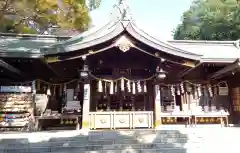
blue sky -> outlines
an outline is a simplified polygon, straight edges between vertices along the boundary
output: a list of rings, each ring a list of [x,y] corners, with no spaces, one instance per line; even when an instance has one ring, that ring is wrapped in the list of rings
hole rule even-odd
[[[132,15],[138,27],[143,30],[155,37],[161,39],[165,40],[169,40],[172,39],[172,30],[180,23],[181,19],[182,13],[190,7],[191,3],[194,0],[127,0],[127,2],[131,10]],[[116,0],[102,0],[102,3],[100,7],[92,12],[91,13],[92,21],[95,26],[102,25],[108,21],[110,20],[110,14],[112,11],[113,5],[116,4]]]

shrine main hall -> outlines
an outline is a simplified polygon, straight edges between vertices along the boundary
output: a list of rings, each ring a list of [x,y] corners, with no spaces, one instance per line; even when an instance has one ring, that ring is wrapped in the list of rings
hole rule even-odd
[[[37,131],[50,128],[69,127],[80,129],[114,129],[157,128],[165,124],[171,124],[189,126],[203,124],[218,124],[225,126],[232,124],[238,124],[240,120],[240,83],[239,79],[240,53],[239,41],[207,41],[181,40],[161,41],[148,34],[144,30],[139,28],[131,18],[124,4],[120,3],[114,10],[118,15],[103,26],[93,28],[76,36],[33,35],[27,34],[1,34],[0,43],[0,83],[1,87],[0,94],[0,128],[4,130],[28,127],[33,123]]]

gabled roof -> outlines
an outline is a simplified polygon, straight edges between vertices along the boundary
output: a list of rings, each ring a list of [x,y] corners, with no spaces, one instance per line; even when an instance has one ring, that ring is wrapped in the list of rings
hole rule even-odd
[[[69,39],[69,37],[59,37],[46,35],[42,35],[22,34],[11,34],[1,33],[0,36],[0,56],[3,57],[7,56],[10,57],[31,57],[33,58],[41,56],[43,54],[40,52],[40,48],[52,45],[58,41],[62,40]]]
[[[48,55],[49,54],[55,54],[67,52],[75,51],[91,47],[105,42],[110,41],[120,36],[124,33],[127,33],[137,40],[145,44],[162,52],[189,59],[196,60],[200,60],[200,59],[202,55],[201,54],[193,53],[183,49],[178,48],[167,42],[160,41],[149,35],[142,30],[138,28],[129,16],[128,12],[129,12],[124,4],[120,3],[117,7],[118,14],[119,14],[117,18],[115,18],[104,26],[102,27],[93,29],[89,31],[83,33],[68,40],[52,45],[49,49]],[[52,49],[54,48],[62,48],[60,49]]]
[[[59,53],[63,53],[75,51],[95,46],[102,43],[113,40],[119,37],[124,33],[128,34],[138,41],[159,51],[189,59],[196,60],[202,62],[220,62],[231,63],[237,60],[240,56],[239,44],[236,46],[236,41],[197,41],[183,40],[161,41],[151,36],[138,27],[133,21],[128,7],[123,0],[119,0],[119,4],[114,7],[115,14],[117,14],[116,17],[103,26],[98,27],[94,27],[89,30],[78,35],[72,37],[68,36],[64,37],[59,36],[39,35],[24,35],[4,34],[0,34],[0,56],[5,57],[5,56],[12,57],[38,57],[44,55],[55,55]]]

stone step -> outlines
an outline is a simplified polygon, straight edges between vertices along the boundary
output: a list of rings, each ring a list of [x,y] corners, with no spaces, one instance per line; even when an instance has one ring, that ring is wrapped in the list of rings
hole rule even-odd
[[[143,143],[138,143],[140,142],[133,144],[130,143],[126,144],[96,144],[89,144],[71,143],[65,142],[67,143],[59,144],[53,144],[45,145],[39,144],[33,145],[35,144],[25,145],[18,145],[20,144],[14,145],[2,145],[0,149],[19,149],[23,148],[27,149],[31,148],[35,149],[54,148],[77,148],[82,149],[90,147],[102,148],[107,149],[119,149],[129,147],[131,146],[133,148],[138,149],[145,148],[143,149],[156,148],[170,148],[174,146],[175,147],[183,147],[187,144],[190,144],[194,146],[197,146],[202,144],[202,142],[195,142],[177,143],[155,143],[157,142],[151,143],[147,143],[149,144]]]
[[[86,133],[74,131],[56,132],[20,133],[22,134],[0,134],[0,153],[69,153],[126,153],[152,153],[156,152],[165,153],[220,153],[227,152],[227,148],[238,148],[238,144],[236,140],[240,137],[240,129],[236,128],[214,128],[190,129],[184,128],[186,129],[172,130],[143,130],[99,131],[91,131]],[[233,149],[230,153],[235,153]]]
[[[88,148],[84,150],[82,150],[78,148],[70,148],[52,149],[48,148],[40,149],[18,149],[4,150],[4,153],[75,153],[90,152],[94,152],[92,153],[98,152],[100,153],[105,152],[124,153],[122,152],[131,153],[141,153],[153,151],[151,153],[155,152],[166,153],[170,153],[168,152],[175,153],[186,153],[186,149],[184,148],[156,148],[148,149],[140,148],[142,149],[137,149],[130,147],[128,147],[126,148],[117,149],[113,150],[109,149],[110,150],[106,150],[99,148]]]
[[[80,139],[72,138],[62,139],[62,138],[51,140],[53,139],[46,141],[38,141],[39,143],[32,142],[27,139],[4,139],[0,141],[0,146],[5,145],[12,146],[16,146],[17,144],[22,145],[33,145],[33,146],[38,144],[45,145],[49,145],[49,144],[53,145],[67,143],[76,145],[79,144],[103,144],[130,144],[128,143],[134,144],[140,142],[153,142],[164,143],[168,142],[175,143],[185,143],[188,141],[201,141],[202,139],[202,137],[191,137],[191,139],[188,137],[168,137],[156,136],[158,137],[151,136],[148,136],[144,137],[127,137],[129,138],[122,137],[118,137],[110,139],[109,138],[103,139],[96,139],[98,138],[92,139],[84,138]]]

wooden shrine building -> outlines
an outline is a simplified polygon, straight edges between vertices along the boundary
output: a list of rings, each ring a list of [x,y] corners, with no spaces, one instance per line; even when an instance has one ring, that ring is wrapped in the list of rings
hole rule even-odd
[[[96,27],[79,35],[71,37],[47,36],[47,35],[14,35],[14,34],[1,34],[1,40],[0,40],[0,83],[1,87],[0,101],[1,114],[18,114],[19,121],[16,121],[16,127],[20,121],[21,125],[27,125],[30,115],[34,120],[61,119],[61,124],[76,124],[82,128],[101,129],[103,128],[115,129],[115,128],[152,128],[161,126],[161,124],[186,124],[194,123],[214,124],[228,121],[222,118],[230,118],[230,123],[239,123],[240,111],[239,65],[240,50],[239,41],[187,41],[187,40],[160,41],[156,39],[137,27],[137,25],[132,21],[128,8],[122,1],[114,9],[119,15],[102,27]],[[20,97],[28,91],[21,91],[17,93],[21,86],[31,87],[30,95],[34,95],[33,105],[24,106],[24,102],[20,104],[21,99],[14,102],[9,102],[9,99],[19,99],[15,97]],[[15,124],[7,124],[6,116],[0,117],[0,126],[7,126]],[[23,108],[29,115],[19,115]],[[17,111],[13,107],[19,101],[19,105],[17,105]],[[53,122],[45,124],[53,124]]]

